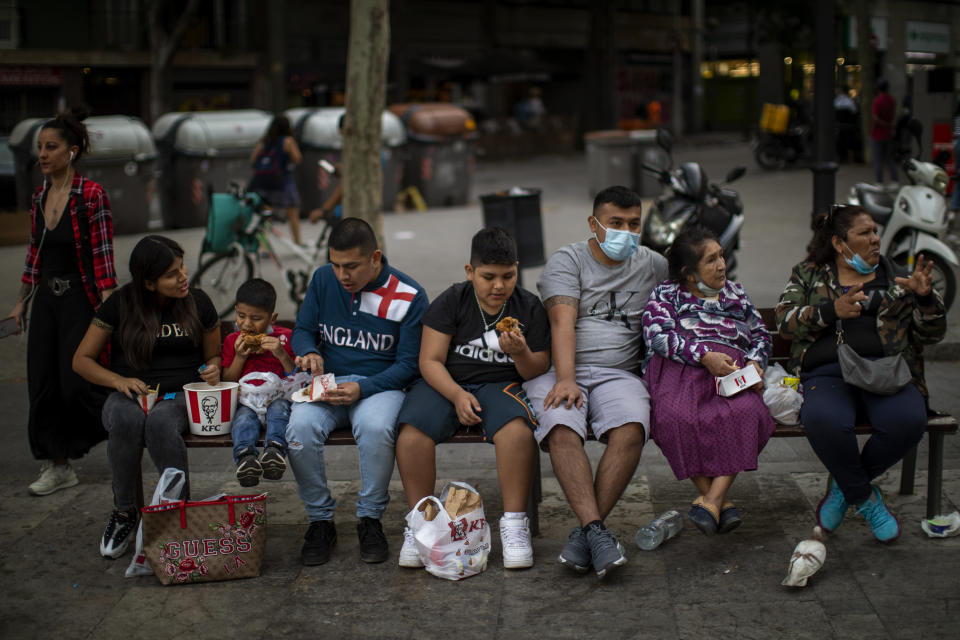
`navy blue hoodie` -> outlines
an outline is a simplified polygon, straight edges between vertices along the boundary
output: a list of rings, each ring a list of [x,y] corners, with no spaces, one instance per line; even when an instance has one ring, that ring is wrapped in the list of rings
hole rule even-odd
[[[418,375],[418,358],[422,332],[421,317],[428,306],[427,296],[423,288],[409,276],[389,266],[383,256],[381,273],[359,293],[349,293],[337,280],[332,266],[328,264],[318,268],[312,277],[293,332],[292,347],[298,356],[316,352],[324,359],[324,372],[338,376],[361,375],[366,377],[358,382],[362,396],[366,398],[381,391],[402,389]]]

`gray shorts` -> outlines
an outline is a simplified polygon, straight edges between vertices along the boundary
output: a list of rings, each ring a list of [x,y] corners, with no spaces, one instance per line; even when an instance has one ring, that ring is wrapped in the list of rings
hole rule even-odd
[[[642,379],[633,373],[618,369],[578,364],[575,369],[576,380],[583,397],[581,408],[560,406],[544,411],[543,407],[544,399],[556,383],[555,369],[551,368],[547,373],[523,383],[526,394],[537,415],[539,423],[534,435],[543,450],[547,450],[546,437],[556,425],[564,425],[576,432],[582,439],[586,441],[588,424],[596,439],[605,443],[608,431],[628,423],[638,423],[643,426],[645,440],[648,435],[650,408],[650,398],[646,385]]]

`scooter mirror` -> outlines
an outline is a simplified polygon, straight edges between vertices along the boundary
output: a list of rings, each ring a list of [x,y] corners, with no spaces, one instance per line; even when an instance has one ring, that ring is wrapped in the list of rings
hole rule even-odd
[[[951,151],[945,149],[941,149],[936,155],[933,161],[933,163],[941,168],[945,169],[947,161],[948,161],[951,155]]]
[[[669,153],[671,150],[673,141],[672,134],[666,129],[661,128],[657,130],[656,139],[659,146]]]
[[[730,183],[735,181],[742,177],[746,172],[746,168],[742,166],[731,169],[727,174],[725,182]]]

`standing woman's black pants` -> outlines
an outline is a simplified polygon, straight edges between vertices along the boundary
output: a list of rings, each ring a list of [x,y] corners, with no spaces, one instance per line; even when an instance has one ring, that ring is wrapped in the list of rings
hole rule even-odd
[[[93,386],[72,370],[72,358],[94,315],[94,311],[78,278],[62,296],[55,296],[45,282],[38,285],[30,316],[27,358],[28,391],[30,403],[28,423],[29,442],[33,456],[40,460],[74,459],[82,457],[91,447],[107,437],[100,420],[105,394],[102,388]]]

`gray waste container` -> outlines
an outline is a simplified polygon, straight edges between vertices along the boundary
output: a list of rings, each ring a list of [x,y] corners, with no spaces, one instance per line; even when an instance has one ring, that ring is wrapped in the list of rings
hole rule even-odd
[[[18,210],[29,210],[33,191],[42,181],[42,176],[37,165],[37,139],[40,127],[48,119],[40,118],[29,118],[18,123],[13,129],[9,138],[9,145],[14,154],[15,166],[16,206]]]
[[[223,193],[233,181],[246,185],[253,176],[249,158],[257,143],[264,135],[273,117],[266,111],[252,110],[168,113],[161,116],[153,125],[153,133],[158,146],[160,174],[159,189],[163,220],[167,227],[196,227],[205,224],[208,207],[208,188]]]
[[[90,149],[75,166],[81,174],[102,185],[106,191],[110,201],[114,234],[142,233],[162,226],[158,203],[155,197],[155,164],[157,153],[150,131],[141,120],[126,115],[91,117],[84,121],[90,137]],[[24,120],[16,126],[11,136],[11,146],[15,150],[17,182],[18,208],[29,209],[32,191],[43,181],[37,163],[37,140],[41,126],[47,119],[35,119]]]
[[[476,138],[476,126],[469,112],[446,103],[393,104],[388,108],[403,120],[407,133],[407,160],[404,172],[404,186],[416,186],[426,203],[429,207],[463,205],[467,203],[472,184]]]
[[[644,171],[642,167],[643,162],[658,165],[665,165],[666,155],[656,144],[656,130],[625,131],[617,130],[587,132],[584,136],[589,180],[590,197],[594,197],[599,191],[610,186],[617,185],[628,186],[644,197],[653,197],[660,194],[660,185],[655,176]]]
[[[291,124],[303,158],[295,173],[302,209],[308,212],[321,207],[330,196],[340,180],[339,176],[332,175],[320,166],[319,161],[324,160],[335,166],[341,161],[343,142],[338,126],[339,120],[345,111],[343,107],[301,108],[289,109],[285,113]],[[392,211],[402,182],[406,134],[401,120],[388,111],[384,111],[381,120],[381,158],[383,177],[383,210]]]

